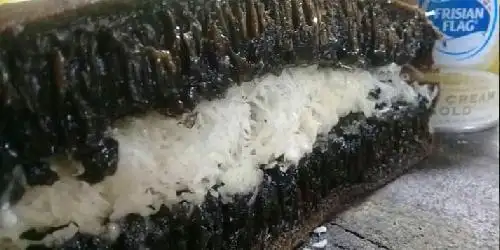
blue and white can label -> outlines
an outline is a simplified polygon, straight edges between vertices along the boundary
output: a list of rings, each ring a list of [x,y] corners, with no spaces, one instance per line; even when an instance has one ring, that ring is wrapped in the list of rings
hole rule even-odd
[[[433,54],[436,65],[451,66],[469,66],[481,63],[486,57],[489,58],[493,48],[498,44],[498,16],[499,0],[419,0],[419,4],[426,12],[430,21],[441,31],[444,37],[436,43]]]

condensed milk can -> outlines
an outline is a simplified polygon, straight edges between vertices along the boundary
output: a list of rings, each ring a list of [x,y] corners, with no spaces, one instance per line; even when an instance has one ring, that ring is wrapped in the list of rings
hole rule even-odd
[[[447,132],[471,132],[483,130],[495,126],[499,119],[499,0],[419,0],[419,6],[426,11],[428,18],[442,34],[442,38],[436,42],[433,53],[433,57],[437,70],[426,74],[427,78],[441,82],[441,95],[437,105],[435,114],[431,120],[431,125],[436,131]]]

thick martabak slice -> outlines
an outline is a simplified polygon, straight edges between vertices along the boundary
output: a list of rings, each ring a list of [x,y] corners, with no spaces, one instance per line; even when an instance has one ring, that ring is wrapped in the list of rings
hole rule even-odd
[[[418,9],[401,1],[368,0],[210,1],[122,0],[80,4],[74,8],[33,11],[39,2],[0,6],[0,14],[22,6],[17,17],[8,22],[0,19],[0,215],[0,244],[32,249],[212,249],[291,248],[312,227],[355,197],[376,189],[402,173],[429,153],[432,136],[428,123],[439,92],[437,84],[423,81],[416,68],[433,66],[428,59],[437,35]]]

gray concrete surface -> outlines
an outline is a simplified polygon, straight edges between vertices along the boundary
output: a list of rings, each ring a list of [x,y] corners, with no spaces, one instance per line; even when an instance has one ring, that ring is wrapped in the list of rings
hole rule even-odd
[[[461,135],[439,135],[435,154],[421,164],[415,170],[400,178],[340,215],[327,226],[328,230],[325,234],[312,236],[310,243],[306,248],[313,249],[312,244],[326,239],[328,243],[324,249],[468,249],[499,249],[499,127],[484,132]]]

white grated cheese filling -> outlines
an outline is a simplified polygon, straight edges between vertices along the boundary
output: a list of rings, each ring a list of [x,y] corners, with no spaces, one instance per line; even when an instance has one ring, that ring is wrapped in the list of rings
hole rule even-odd
[[[73,175],[60,172],[61,179],[52,186],[31,187],[17,204],[0,211],[0,222],[7,220],[11,222],[0,226],[0,233],[16,241],[21,232],[29,229],[64,225],[72,222],[78,226],[78,231],[95,234],[117,234],[101,224],[108,217],[113,221],[130,213],[151,214],[163,204],[172,205],[184,199],[197,204],[202,203],[207,192],[229,199],[235,194],[247,194],[255,191],[262,178],[262,172],[257,166],[271,162],[281,154],[292,164],[311,151],[317,135],[326,133],[338,122],[339,118],[351,112],[364,112],[366,116],[376,115],[375,101],[367,98],[370,90],[381,86],[381,101],[392,102],[398,99],[414,102],[418,99],[418,92],[427,97],[435,97],[436,93],[424,87],[415,88],[405,83],[398,76],[399,68],[393,65],[385,69],[393,80],[392,83],[382,83],[367,71],[337,71],[330,69],[318,70],[316,66],[287,69],[279,76],[270,75],[229,89],[226,98],[199,104],[195,111],[187,115],[184,122],[153,113],[120,121],[110,133],[119,143],[119,164],[116,174],[95,185],[91,185],[77,180]],[[70,161],[55,161],[52,169],[81,169],[77,162]],[[70,232],[55,234],[44,240],[49,245],[72,236],[75,231],[73,227]],[[216,192],[210,188],[221,183],[225,184]],[[189,190],[179,195],[175,192],[181,190]]]

